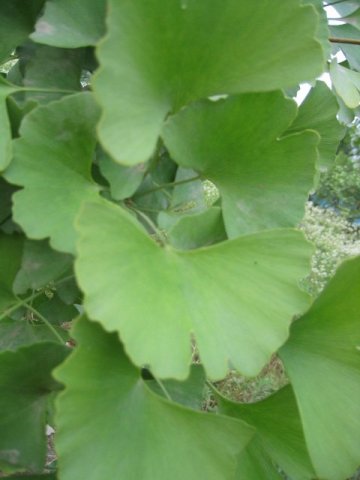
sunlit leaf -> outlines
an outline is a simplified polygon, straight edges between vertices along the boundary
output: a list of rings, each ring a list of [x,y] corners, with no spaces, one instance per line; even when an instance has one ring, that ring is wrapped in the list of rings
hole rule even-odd
[[[97,200],[99,187],[92,180],[90,171],[95,145],[94,129],[99,113],[98,109],[90,93],[81,93],[36,109],[25,118],[20,129],[21,137],[14,141],[15,156],[5,175],[7,181],[25,187],[13,196],[14,205],[13,209],[14,217],[31,239],[41,239],[50,237],[50,243],[57,250],[72,253],[74,249],[75,232],[73,228],[73,221],[83,200]]]
[[[360,443],[360,330],[359,316],[360,306],[360,257],[345,263],[340,267],[336,275],[307,313],[293,324],[289,341],[279,352],[292,383],[299,408],[305,435],[311,458],[319,478],[325,478],[331,480],[342,480],[349,477],[359,465],[360,461],[359,447]]]
[[[211,247],[181,252],[167,245],[163,248],[147,235],[135,219],[118,206],[105,201],[101,204],[86,203],[77,222],[79,237],[77,249],[78,257],[75,267],[79,284],[85,295],[85,308],[90,317],[101,322],[107,330],[118,331],[132,360],[138,365],[149,365],[156,376],[183,379],[188,375],[190,359],[190,333],[195,337],[205,369],[211,378],[220,379],[226,375],[230,363],[246,375],[256,375],[274,352],[287,338],[289,325],[294,314],[302,311],[307,305],[307,296],[298,289],[297,282],[307,274],[311,246],[305,242],[301,233],[291,230],[276,230],[243,237]]]
[[[235,472],[236,456],[252,437],[253,430],[241,421],[221,416],[198,412],[170,402],[155,394],[140,377],[139,372],[128,360],[116,335],[104,332],[99,325],[82,319],[77,325],[73,333],[79,345],[75,353],[56,373],[56,378],[67,386],[57,402],[57,426],[56,447],[59,454],[59,467],[63,480],[77,480],[81,478],[96,480],[113,477],[114,471],[119,478],[130,480],[175,480],[207,478],[214,480],[232,480]],[[84,442],[84,438],[92,440]]]
[[[163,132],[164,141],[173,159],[182,166],[199,171],[219,188],[222,198],[223,213],[226,230],[230,238],[270,228],[295,226],[303,216],[305,202],[313,185],[318,138],[317,133],[311,132],[282,136],[296,116],[296,105],[292,100],[285,98],[281,92],[238,95],[214,102],[208,100],[196,103],[170,118],[165,125]]]
[[[344,102],[347,107],[352,108],[357,108],[360,104],[360,73],[349,69],[342,66],[338,64],[336,60],[333,60],[330,65],[330,73],[332,82],[337,93],[341,98]]]
[[[324,62],[322,46],[316,39],[319,21],[313,6],[300,6],[298,0],[247,1],[229,0],[170,0],[163,2],[157,0],[139,0],[135,2],[109,0],[108,34],[98,47],[98,56],[101,67],[93,83],[96,96],[103,108],[103,114],[99,129],[100,140],[106,149],[118,163],[130,165],[147,161],[154,150],[164,120],[167,114],[195,100],[213,95],[228,93],[268,91],[280,88],[290,87],[299,82],[313,79],[322,72]]]
[[[318,148],[319,152],[318,166],[322,169],[329,167],[335,158],[339,144],[345,133],[345,128],[337,120],[336,116],[339,108],[335,96],[323,82],[317,82],[316,86],[312,89],[300,107],[296,118],[291,126],[288,130],[288,133],[302,132],[305,129],[312,129],[318,132],[321,138]]]

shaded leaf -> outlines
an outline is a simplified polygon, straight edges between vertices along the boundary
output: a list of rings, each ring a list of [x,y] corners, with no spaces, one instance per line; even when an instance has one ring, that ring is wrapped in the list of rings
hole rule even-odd
[[[345,24],[341,25],[332,25],[329,27],[332,36],[338,38],[346,38],[351,39],[360,40],[360,30],[350,25]],[[354,69],[360,71],[360,57],[358,45],[354,45],[341,43],[336,45],[343,51],[350,66]]]
[[[256,403],[248,404],[237,404],[218,396],[220,411],[226,415],[241,419],[256,429],[256,435],[254,439],[246,449],[239,462],[239,470],[244,473],[247,469],[255,472],[260,468],[269,468],[270,472],[274,469],[275,465],[280,466],[292,480],[307,480],[316,476],[314,472],[306,445],[300,417],[294,394],[290,386],[286,386],[266,399]],[[253,472],[251,477],[242,477],[248,480],[267,477],[255,477]],[[267,465],[272,462],[273,468]],[[279,478],[274,471],[275,478]],[[246,465],[241,465],[242,460]],[[260,459],[264,454],[264,460]]]
[[[44,3],[44,0],[1,0],[0,5],[0,29],[1,33],[0,52],[0,63],[3,63],[17,46],[24,42],[33,29],[37,17]]]
[[[99,156],[99,167],[102,174],[110,184],[111,196],[116,200],[121,200],[132,196],[136,191],[142,182],[143,180],[146,169],[146,164],[142,163],[132,167],[128,167],[120,165],[112,160],[110,156],[103,152],[101,152]]]
[[[53,368],[63,361],[67,354],[67,348],[55,343],[42,343],[21,348],[14,352],[0,352],[0,427],[1,431],[0,442],[0,464],[2,468],[15,467],[19,470],[24,468],[36,472],[41,472],[44,466],[46,455],[46,438],[45,433],[46,413],[48,397],[52,391],[60,390],[60,385],[50,377]]]
[[[66,97],[59,101],[37,108],[25,118],[20,129],[21,137],[14,141],[15,156],[4,176],[9,182],[25,187],[13,196],[14,205],[13,209],[14,217],[31,239],[40,239],[50,237],[50,243],[54,248],[63,252],[73,253],[75,236],[73,221],[83,200],[97,200],[99,188],[92,180],[90,172],[95,146],[94,128],[99,114],[98,108],[89,92]]]
[[[149,237],[135,219],[118,206],[106,201],[100,204],[85,203],[77,222],[79,237],[77,248],[78,254],[75,269],[79,284],[85,295],[85,309],[91,318],[101,321],[107,330],[119,332],[129,354],[137,365],[149,365],[156,377],[183,379],[188,375],[190,359],[190,333],[194,334],[205,369],[211,378],[220,379],[226,375],[230,363],[246,375],[252,376],[258,373],[272,354],[286,340],[292,315],[306,308],[308,297],[298,289],[297,282],[306,275],[311,249],[300,232],[289,230],[270,231],[244,237],[214,246],[191,251],[177,251],[168,246],[162,248]]]
[[[23,238],[19,235],[7,235],[0,233],[0,313],[16,301],[13,290],[13,284],[18,271],[20,269],[23,249]]]
[[[99,134],[102,144],[115,160],[126,165],[133,165],[148,160],[153,152],[165,118],[168,114],[195,100],[217,94],[266,91],[289,87],[302,81],[314,79],[322,72],[324,63],[322,45],[316,40],[319,19],[312,6],[300,6],[298,0],[281,0],[246,2],[235,0],[181,0],[169,0],[164,3],[157,0],[144,0],[121,2],[109,0],[108,34],[98,48],[98,56],[101,67],[93,82],[95,93],[103,109],[103,115],[99,127]]]
[[[360,257],[344,263],[307,313],[293,324],[289,340],[279,352],[294,389],[311,458],[319,478],[326,478],[330,480],[342,480],[350,476],[360,463],[359,445],[360,441],[360,332],[359,315],[360,307]]]
[[[68,305],[62,301],[60,297],[56,293],[50,298],[46,298],[46,300],[43,298],[39,300],[35,303],[37,310],[50,322],[54,324],[60,325],[64,323],[70,322],[76,318],[79,314],[78,310],[72,305]]]
[[[138,371],[125,356],[117,335],[105,333],[98,324],[82,319],[77,324],[73,333],[79,345],[75,353],[56,373],[56,378],[67,386],[57,401],[57,426],[56,447],[59,454],[59,467],[63,480],[77,480],[81,478],[96,480],[113,477],[115,471],[119,478],[130,480],[175,480],[207,478],[214,480],[233,480],[236,464],[236,456],[253,435],[252,429],[242,422],[234,419],[194,411],[167,401],[150,390],[140,376]],[[83,437],[94,439],[90,442],[84,442]]]
[[[43,14],[38,20],[35,27],[35,32],[31,34],[30,38],[39,43],[43,43],[52,46],[72,49],[86,46],[95,45],[105,32],[105,14],[106,0],[78,0],[75,2],[71,0],[48,0],[45,5],[45,9]]]
[[[11,131],[9,119],[7,111],[6,101],[6,97],[12,93],[16,92],[18,88],[6,82],[0,74],[0,128],[1,132],[0,139],[0,172],[6,168],[10,162],[12,153],[11,144]]]
[[[204,391],[206,378],[204,370],[202,366],[193,364],[191,367],[189,376],[185,381],[181,382],[173,380],[164,380],[162,383],[172,400],[183,405],[196,410],[200,410],[202,406],[204,397]],[[161,396],[164,396],[164,392],[156,380],[148,380],[146,383],[154,392]]]
[[[200,178],[196,179],[198,176],[194,170],[190,169],[186,169],[179,167],[176,173],[175,182],[183,182],[189,180],[189,182],[174,186],[172,193],[171,203],[169,208],[173,211],[181,213],[183,212],[194,213],[204,210],[206,207],[205,195],[202,181]]]
[[[322,169],[325,169],[331,165],[335,158],[339,144],[345,133],[345,127],[339,124],[336,118],[338,110],[338,104],[334,95],[329,89],[325,83],[319,81],[316,85],[310,92],[299,108],[298,115],[289,129],[288,133],[302,132],[305,129],[312,129],[319,133],[321,140],[318,146],[319,152],[318,166]]]
[[[45,286],[50,282],[56,280],[62,275],[66,273],[71,267],[73,259],[70,255],[63,254],[53,250],[49,245],[47,241],[36,241],[26,240],[24,243],[24,249],[21,268],[17,275],[15,284],[15,288],[18,294],[25,293],[28,289],[35,290]]]
[[[186,250],[214,244],[227,239],[222,214],[222,209],[219,207],[212,207],[203,212],[191,215],[185,215],[181,217],[170,218],[174,223],[167,233],[167,237],[172,245],[176,248]],[[165,211],[159,215],[159,224],[162,225],[167,215]]]
[[[58,342],[59,340],[55,337],[53,332],[49,329],[47,325],[41,324],[32,324],[26,320],[14,320],[7,318],[0,321],[0,352],[6,350],[16,350],[20,347],[37,343],[46,342]],[[64,343],[69,337],[68,332],[60,328],[54,327],[59,335],[64,339]]]
[[[223,215],[227,234],[231,238],[269,228],[295,226],[303,216],[305,202],[312,187],[317,153],[318,135],[312,131],[280,137],[296,117],[296,105],[292,100],[285,98],[281,92],[237,95],[217,102],[207,101],[198,102],[169,118],[163,130],[164,141],[173,159],[183,167],[192,168],[200,172],[219,188],[222,198]]]

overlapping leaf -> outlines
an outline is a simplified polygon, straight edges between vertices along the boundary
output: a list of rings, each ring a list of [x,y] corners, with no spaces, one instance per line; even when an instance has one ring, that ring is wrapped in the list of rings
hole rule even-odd
[[[75,2],[72,0],[48,0],[45,5],[45,9],[43,14],[38,20],[36,24],[35,31],[31,36],[34,41],[56,47],[71,48],[77,48],[91,45],[95,45],[105,32],[105,14],[106,0],[78,0]]]
[[[349,69],[342,66],[337,63],[336,60],[332,60],[330,67],[330,73],[332,82],[336,91],[339,96],[343,101],[347,107],[352,108],[357,108],[360,104],[360,73]]]
[[[252,441],[240,457],[237,478],[249,480],[268,479],[265,473],[269,470],[276,478],[281,478],[276,472],[276,466],[280,467],[293,480],[306,480],[316,477],[308,454],[301,422],[294,394],[290,386],[287,386],[265,400],[252,404],[236,404],[227,400],[222,397],[218,397],[220,402],[220,412],[241,419],[257,429],[256,437]]]
[[[0,469],[29,470],[35,472],[42,472],[46,456],[46,444],[45,429],[47,404],[50,393],[59,389],[60,385],[52,379],[51,374],[52,369],[64,360],[67,353],[67,348],[53,343],[43,343],[21,348],[13,352],[0,352]]]
[[[20,131],[21,137],[14,141],[15,156],[5,175],[7,181],[25,187],[13,196],[14,205],[13,209],[14,217],[30,238],[39,239],[50,237],[50,242],[53,247],[64,252],[74,253],[75,232],[73,226],[73,221],[83,200],[97,200],[99,187],[93,182],[90,171],[96,140],[94,134],[94,129],[99,113],[98,109],[90,93],[81,93],[36,109],[28,115],[22,124]]]
[[[158,0],[140,0],[136,2],[109,0],[108,34],[98,48],[98,52],[101,68],[93,83],[96,94],[103,108],[103,116],[99,128],[100,140],[116,161],[128,165],[144,162],[150,157],[155,147],[163,121],[167,114],[192,101],[217,94],[257,91],[268,91],[292,86],[301,81],[313,79],[322,72],[324,60],[322,46],[316,38],[320,19],[312,6],[301,6],[297,0],[281,0],[248,2],[235,0],[180,0],[169,0],[165,3]]]
[[[330,480],[342,480],[353,474],[360,462],[359,446],[360,442],[360,325],[359,319],[360,305],[360,257],[343,264],[329,285],[315,302],[307,314],[293,324],[290,339],[280,351],[280,355],[283,360],[292,383],[299,408],[305,435],[311,458],[319,478],[326,478]]]
[[[10,161],[11,157],[11,132],[9,119],[7,111],[6,102],[6,97],[17,90],[17,87],[11,85],[3,79],[3,78],[0,74],[0,128],[1,132],[0,139],[0,171],[3,171],[8,165]]]
[[[211,180],[220,189],[226,231],[230,238],[270,228],[294,226],[302,217],[306,200],[313,183],[317,153],[318,135],[312,131],[280,137],[296,117],[296,106],[293,101],[285,98],[281,92],[259,94],[243,94],[215,102],[203,101],[184,109],[167,121],[163,131],[163,139],[173,159],[182,166],[195,169]]]
[[[3,63],[16,47],[24,41],[32,31],[38,14],[39,14],[45,0],[1,0],[0,5],[0,29],[1,33],[0,52],[0,63]]]
[[[237,455],[250,439],[253,433],[251,428],[239,420],[198,412],[170,402],[157,395],[146,386],[138,371],[128,360],[116,335],[107,333],[97,324],[81,318],[73,333],[80,346],[74,354],[56,373],[56,378],[67,386],[57,400],[57,427],[56,447],[59,454],[59,466],[62,480],[77,480],[81,478],[96,480],[113,477],[115,472],[118,477],[130,480],[175,480],[207,478],[214,480],[232,480],[235,472]]]
[[[228,371],[229,363],[247,375],[256,375],[268,360],[271,355],[286,339],[292,316],[305,308],[308,299],[297,287],[298,280],[306,275],[311,248],[299,232],[291,230],[276,230],[247,236],[211,247],[181,252],[167,246],[162,248],[150,238],[132,216],[119,207],[105,201],[101,204],[86,203],[76,224],[79,232],[78,257],[75,267],[78,281],[85,294],[85,308],[90,317],[101,322],[107,330],[118,331],[131,357],[137,365],[149,365],[156,376],[183,379],[188,375],[190,356],[190,333],[195,335],[201,358],[209,376],[216,379],[223,378]]]
[[[13,291],[13,286],[15,278],[20,268],[23,250],[23,238],[19,235],[6,235],[1,233],[0,236],[0,313],[13,303],[16,301]]]
[[[343,137],[346,129],[337,121],[336,116],[339,108],[335,96],[323,82],[317,82],[316,86],[314,87],[300,107],[296,119],[286,133],[291,133],[300,132],[306,129],[311,129],[317,131],[321,138],[318,148],[319,152],[318,165],[320,169],[325,169],[331,165],[335,158],[340,141]]]

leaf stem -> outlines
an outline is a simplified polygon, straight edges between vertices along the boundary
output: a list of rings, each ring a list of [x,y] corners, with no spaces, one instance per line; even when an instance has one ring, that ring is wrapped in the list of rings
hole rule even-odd
[[[40,291],[29,296],[24,299],[19,298],[21,297],[16,297],[18,301],[17,303],[10,307],[6,310],[0,315],[0,321],[2,320],[15,311],[20,307],[28,305],[29,302],[31,302],[35,299],[44,294],[43,290]],[[65,282],[74,278],[74,275],[72,275],[59,280],[55,285],[59,285]]]
[[[162,244],[164,245],[166,244],[166,240],[163,234],[151,219],[144,213],[131,205],[127,205],[127,207],[134,211],[134,212],[142,218],[153,231],[153,233],[157,235]]]
[[[350,0],[337,0],[331,3],[324,3],[323,5],[324,7],[328,7],[334,5],[347,2],[348,1]]]
[[[64,340],[56,330],[46,318],[37,310],[31,305],[27,303],[23,302],[22,302],[24,306],[25,307],[30,311],[36,315],[49,329],[54,335],[61,344],[64,344]],[[21,301],[20,297],[17,299]],[[34,296],[32,299],[33,300]]]
[[[34,87],[27,86],[19,88],[19,91],[37,92],[42,93],[59,93],[70,94],[79,93],[82,91],[64,89],[48,88]]]
[[[330,37],[329,40],[330,42],[335,43],[342,43],[347,44],[360,45],[360,39],[339,38],[334,37]]]
[[[152,375],[162,391],[164,395],[167,399],[168,400],[172,402],[173,401],[169,393],[160,379],[158,378],[151,372]]]
[[[166,183],[155,187],[146,191],[136,195],[137,198],[139,198],[150,194],[155,192],[169,187],[173,187],[195,181],[201,178],[201,177],[202,176],[198,175],[197,176],[187,179],[175,182]]]

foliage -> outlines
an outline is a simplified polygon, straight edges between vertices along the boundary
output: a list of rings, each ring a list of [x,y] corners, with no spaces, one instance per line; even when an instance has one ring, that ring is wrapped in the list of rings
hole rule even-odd
[[[301,81],[314,81],[328,66],[330,47],[326,15],[319,0],[256,1],[234,0],[145,0],[132,1],[2,0],[0,10],[1,49],[0,109],[0,474],[11,478],[165,480],[194,480],[279,479],[285,473],[295,480],[316,479],[345,480],[360,464],[360,361],[359,357],[360,257],[346,261],[315,300],[300,286],[309,272],[313,247],[297,227],[319,171],[331,168],[345,128],[336,121],[338,99],[344,111],[357,99],[355,52],[349,52],[348,64],[334,68],[354,84],[350,99],[337,82],[335,94],[319,81],[300,109],[289,96]],[[54,426],[59,469],[46,468],[46,423]],[[312,218],[318,211],[312,206],[305,221],[308,238],[314,239]],[[240,384],[244,395],[230,399],[229,377]],[[204,397],[209,390],[219,409],[204,408]],[[261,387],[264,372],[271,376],[271,368],[282,374]],[[310,288],[318,294],[324,280],[322,273]],[[253,394],[257,382],[261,393]]]

